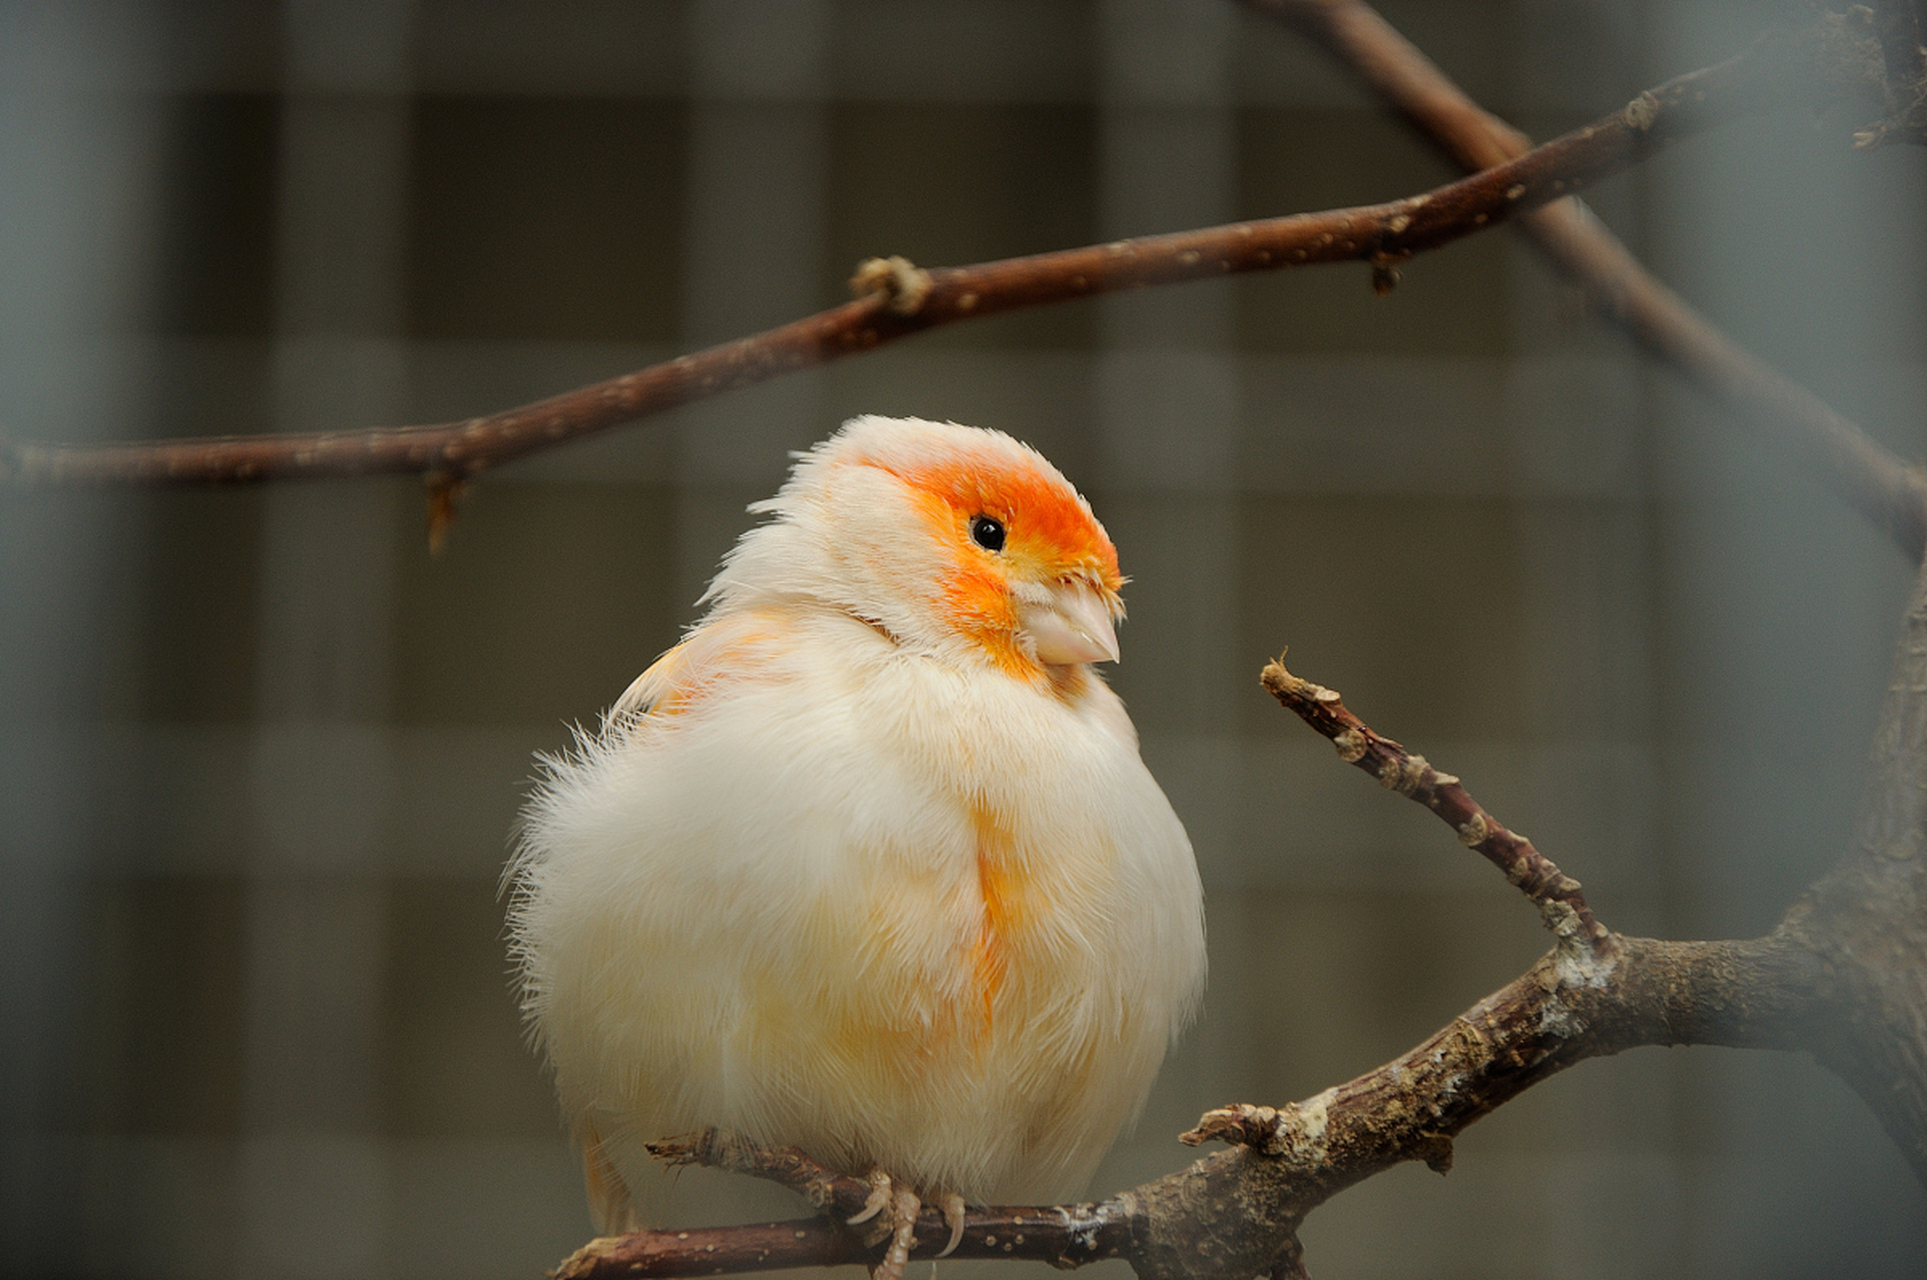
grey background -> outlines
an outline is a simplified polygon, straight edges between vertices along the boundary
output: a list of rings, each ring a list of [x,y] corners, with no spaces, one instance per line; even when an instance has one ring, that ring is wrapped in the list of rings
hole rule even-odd
[[[1757,934],[1844,843],[1908,572],[1893,551],[1767,442],[1637,356],[1506,232],[1423,257],[1382,301],[1359,266],[1160,290],[961,326],[504,469],[478,486],[440,559],[426,555],[419,487],[397,480],[167,493],[0,493],[0,1258],[13,1276],[532,1278],[588,1235],[575,1166],[509,1000],[496,880],[533,751],[558,747],[675,637],[718,558],[800,448],[855,412],[913,413],[1000,427],[1038,445],[1090,494],[1134,579],[1116,683],[1195,842],[1208,888],[1213,972],[1207,1011],[1093,1190],[1106,1193],[1187,1160],[1170,1138],[1212,1104],[1301,1098],[1394,1055],[1530,963],[1546,941],[1517,895],[1430,819],[1349,769],[1256,689],[1257,667],[1280,648],[1382,730],[1423,751],[1584,882],[1608,922],[1677,937]],[[514,404],[832,304],[857,258],[894,251],[933,266],[1409,193],[1451,174],[1311,47],[1210,0],[705,0],[699,3],[36,3],[0,2],[0,433],[81,439],[436,421]],[[1918,1275],[1927,1241],[1927,1198],[1847,1089],[1801,1057],[1647,1049],[1561,1076],[1466,1133],[1449,1179],[1404,1166],[1318,1212],[1304,1234],[1320,1276]],[[1784,115],[1734,125],[1598,189],[1599,212],[1697,305],[1911,457],[1924,452],[1923,156],[1845,149],[1851,115]],[[1617,106],[1646,85],[1732,52],[1773,14],[1768,4],[1406,1],[1386,13],[1479,98],[1543,138]]]

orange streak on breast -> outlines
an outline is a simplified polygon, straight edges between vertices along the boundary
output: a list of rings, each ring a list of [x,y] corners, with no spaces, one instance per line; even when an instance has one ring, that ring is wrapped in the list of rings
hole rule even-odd
[[[984,1026],[988,1031],[993,1021],[995,999],[1006,977],[1011,941],[1024,922],[1024,880],[1014,861],[1014,836],[1004,818],[976,797],[970,803],[970,814],[975,841],[977,878],[985,914],[972,950],[973,970],[981,996]]]

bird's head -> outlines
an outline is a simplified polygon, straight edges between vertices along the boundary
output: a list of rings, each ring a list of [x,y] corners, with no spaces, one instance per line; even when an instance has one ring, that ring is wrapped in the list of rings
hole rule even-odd
[[[964,660],[985,660],[1016,675],[1118,658],[1114,624],[1123,614],[1115,549],[1087,503],[1054,467],[1033,449],[999,432],[918,419],[854,418],[835,435],[802,455],[778,497],[751,507],[776,518],[743,536],[709,591],[719,610],[783,598],[809,598],[836,606],[883,630],[903,645]]]

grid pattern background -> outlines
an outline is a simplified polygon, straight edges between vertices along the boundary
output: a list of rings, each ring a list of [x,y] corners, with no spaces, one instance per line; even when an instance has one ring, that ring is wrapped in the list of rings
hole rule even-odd
[[[1209,1105],[1300,1098],[1394,1055],[1526,966],[1546,945],[1527,907],[1425,816],[1347,770],[1255,687],[1258,665],[1281,648],[1382,730],[1423,751],[1586,883],[1603,918],[1623,930],[1683,937],[1759,933],[1847,840],[1907,569],[1818,486],[1590,317],[1520,241],[1501,233],[1420,259],[1390,299],[1373,298],[1362,266],[1155,290],[959,326],[513,466],[476,487],[442,557],[427,556],[418,487],[377,480],[221,491],[0,494],[0,1265],[8,1275],[484,1280],[537,1275],[589,1234],[576,1168],[510,1000],[497,879],[533,752],[558,747],[674,639],[719,557],[801,448],[856,412],[909,413],[999,427],[1036,444],[1090,494],[1134,579],[1117,683],[1200,854],[1214,963],[1208,1009],[1093,1190],[1127,1186],[1188,1158],[1170,1139]],[[75,439],[443,421],[528,400],[832,304],[856,259],[882,252],[940,265],[1411,193],[1452,175],[1310,46],[1217,0],[894,0],[87,2],[0,1],[0,432]],[[1802,1058],[1648,1049],[1561,1076],[1467,1132],[1449,1180],[1406,1166],[1322,1209],[1304,1232],[1314,1272],[1349,1276],[1914,1275],[1927,1248],[1927,1198],[1847,1088]],[[1601,215],[1724,325],[1911,456],[1927,452],[1927,166],[1918,152],[1847,153],[1840,120],[1738,124],[1600,188]],[[1739,46],[1771,13],[1742,3],[1406,0],[1386,13],[1481,100],[1543,138]],[[693,1222],[770,1204],[698,1177],[679,1190]]]

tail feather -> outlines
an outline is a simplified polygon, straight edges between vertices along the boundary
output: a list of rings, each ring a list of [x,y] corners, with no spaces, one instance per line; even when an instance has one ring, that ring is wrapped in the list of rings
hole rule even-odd
[[[592,1128],[584,1132],[582,1147],[585,1187],[591,1213],[601,1234],[607,1236],[626,1234],[640,1229],[630,1190],[603,1151],[601,1141]]]

